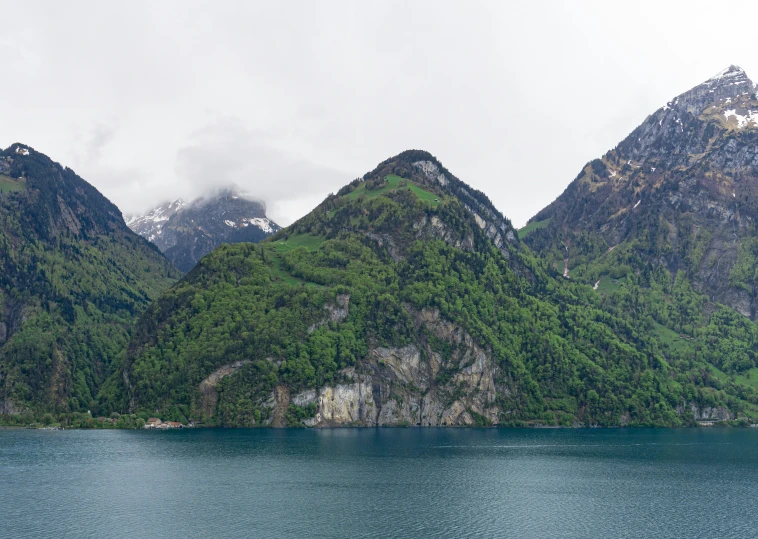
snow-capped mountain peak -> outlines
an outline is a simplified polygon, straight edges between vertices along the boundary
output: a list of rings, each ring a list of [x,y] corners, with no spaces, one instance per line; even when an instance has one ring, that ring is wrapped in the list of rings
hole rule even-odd
[[[258,242],[277,231],[281,228],[265,216],[265,203],[248,199],[233,191],[225,190],[213,196],[200,198],[188,203],[181,199],[164,203],[141,215],[132,215],[125,218],[127,225],[133,230],[155,244],[180,270],[189,271],[200,258],[222,243]]]

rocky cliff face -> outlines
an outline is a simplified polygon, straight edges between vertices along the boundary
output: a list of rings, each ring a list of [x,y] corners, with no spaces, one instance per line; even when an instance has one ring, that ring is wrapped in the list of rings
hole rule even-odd
[[[525,240],[530,246],[557,259],[567,250],[569,268],[606,259],[609,251],[634,247],[637,267],[664,265],[673,275],[682,270],[711,300],[729,305],[746,316],[755,318],[757,309],[756,274],[744,268],[755,265],[758,209],[758,105],[754,85],[741,68],[731,66],[715,76],[672,100],[652,114],[621,143],[601,158],[589,163],[560,197],[531,220],[547,226],[528,235]]]
[[[176,267],[185,272],[189,272],[198,260],[222,243],[257,242],[278,231],[280,227],[270,220],[265,214],[265,205],[261,202],[250,200],[233,191],[227,190],[215,196],[203,198],[187,203],[180,199],[160,205],[144,215],[132,215],[126,217],[126,223],[130,228],[156,245]]]
[[[512,396],[512,391],[504,382],[490,352],[483,349],[459,326],[441,319],[438,310],[425,309],[414,314],[416,330],[426,337],[404,347],[374,347],[358,365],[340,371],[341,383],[328,385],[291,395],[287,386],[278,386],[269,394],[261,398],[258,405],[271,409],[263,425],[286,426],[275,410],[285,410],[292,404],[301,407],[316,405],[315,415],[305,420],[304,425],[315,427],[344,426],[453,426],[496,425],[509,411],[502,409],[498,396]],[[218,399],[216,387],[223,378],[234,375],[247,361],[237,361],[217,369],[199,385],[204,415],[213,416]],[[335,318],[330,309],[330,319],[341,322],[341,317]],[[436,347],[429,343],[436,338]]]
[[[356,369],[350,369],[342,374],[352,382],[333,386],[325,386],[317,393],[313,392],[297,395],[298,400],[305,404],[316,403],[319,409],[314,417],[305,422],[310,426],[376,425],[381,426],[416,425],[421,426],[466,426],[498,423],[504,411],[499,406],[497,393],[510,394],[510,390],[504,386],[497,387],[495,381],[500,379],[498,369],[487,351],[481,349],[462,328],[441,319],[437,310],[424,310],[415,314],[415,320],[419,330],[426,330],[449,346],[450,353],[443,354],[433,349],[427,340],[396,348],[379,347],[371,350],[366,360]]]

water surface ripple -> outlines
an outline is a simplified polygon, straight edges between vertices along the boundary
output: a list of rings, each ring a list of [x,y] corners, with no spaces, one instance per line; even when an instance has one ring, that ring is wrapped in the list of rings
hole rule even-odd
[[[634,430],[398,429],[118,431],[40,431],[0,429],[0,537],[368,537],[745,537],[758,535],[755,502],[758,492],[758,429]]]

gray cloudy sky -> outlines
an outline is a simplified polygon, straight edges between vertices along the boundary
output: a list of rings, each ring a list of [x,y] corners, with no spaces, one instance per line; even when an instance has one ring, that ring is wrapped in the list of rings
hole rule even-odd
[[[587,161],[606,152],[663,103],[734,62],[758,79],[758,36],[752,28],[758,17],[758,2],[636,1],[535,2],[355,1],[200,2],[0,1],[3,22],[0,37],[0,146],[23,142],[71,167],[129,214],[171,197],[193,197],[212,187],[233,184],[267,201],[270,217],[285,225],[303,215],[328,194],[406,148],[426,149],[436,155],[452,173],[485,193],[518,226],[560,194]]]

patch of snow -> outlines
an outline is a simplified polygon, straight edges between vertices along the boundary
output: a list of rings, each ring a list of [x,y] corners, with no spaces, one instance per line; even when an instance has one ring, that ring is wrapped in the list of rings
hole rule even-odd
[[[718,81],[722,79],[727,79],[742,75],[744,72],[742,69],[736,66],[730,66],[725,68],[709,79],[706,82]]]
[[[651,167],[651,172],[653,172],[657,169],[655,167]]]
[[[616,172],[611,170],[611,173],[609,177],[613,178],[614,177],[618,174]]]
[[[641,201],[642,200],[638,201],[634,206],[633,209],[635,209],[640,205]]]
[[[229,220],[225,220],[224,222],[227,226],[231,227],[235,227],[235,223],[233,221]]]
[[[724,111],[724,117],[727,122],[733,115],[737,122],[737,127],[742,128],[747,126],[751,123],[758,125],[758,111],[748,110],[746,115],[742,115],[738,114],[736,109],[729,109]]]
[[[270,224],[270,220],[266,218],[259,218],[251,218],[243,219],[242,226],[247,226],[251,225],[255,226],[259,228],[263,231],[267,233],[273,233],[273,229]]]
[[[734,192],[732,194],[734,199],[735,197],[736,199],[736,193]]]
[[[15,152],[24,156],[28,156],[30,153],[28,149],[24,148],[19,146],[19,147],[16,148]]]
[[[181,210],[185,205],[183,199],[176,199],[172,202],[167,202],[151,210],[146,214],[141,215],[135,214],[124,217],[126,224],[134,231],[146,237],[149,241],[153,241],[157,237],[162,236],[164,224],[175,214]]]

